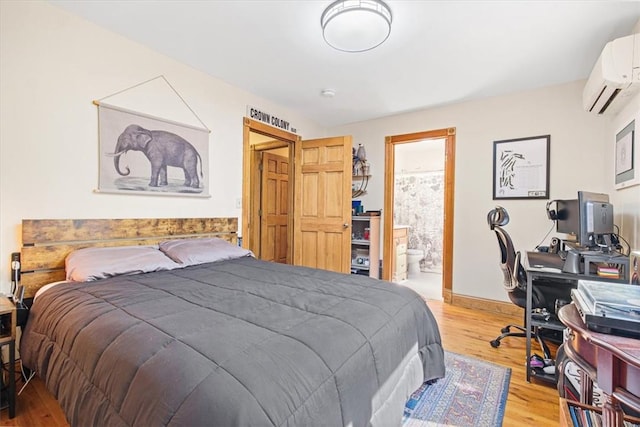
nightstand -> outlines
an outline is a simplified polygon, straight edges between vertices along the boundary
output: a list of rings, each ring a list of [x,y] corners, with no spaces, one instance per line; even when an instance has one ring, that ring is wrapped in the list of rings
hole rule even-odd
[[[9,348],[8,390],[7,391],[9,418],[13,418],[15,415],[16,393],[15,368],[15,351],[16,329],[16,308],[12,301],[6,297],[0,297],[0,348],[7,344]]]

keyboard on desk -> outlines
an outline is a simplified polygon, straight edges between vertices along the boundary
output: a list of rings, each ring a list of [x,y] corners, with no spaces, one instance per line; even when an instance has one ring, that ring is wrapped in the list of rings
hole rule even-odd
[[[530,267],[539,268],[551,268],[563,270],[562,269],[564,265],[564,261],[561,257],[556,254],[544,252],[537,252],[527,252],[528,263]]]

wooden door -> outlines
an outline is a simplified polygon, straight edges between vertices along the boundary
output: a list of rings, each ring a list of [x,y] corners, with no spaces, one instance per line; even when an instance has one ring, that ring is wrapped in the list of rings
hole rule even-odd
[[[351,235],[351,176],[352,138],[348,136],[303,141],[295,144],[295,193],[294,216],[294,264],[299,265],[346,273],[350,272],[351,253],[350,249]]]
[[[285,157],[270,153],[263,153],[262,162],[260,225],[260,256],[262,260],[287,263],[288,243],[289,185],[289,160]]]

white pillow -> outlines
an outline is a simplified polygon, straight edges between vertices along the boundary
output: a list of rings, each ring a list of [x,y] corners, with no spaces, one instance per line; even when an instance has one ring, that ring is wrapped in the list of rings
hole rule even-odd
[[[180,239],[164,241],[159,244],[159,249],[174,261],[185,266],[200,264],[249,256],[253,256],[252,252],[237,246],[219,238],[196,238],[192,239]]]
[[[91,281],[118,275],[170,270],[181,267],[166,256],[156,247],[146,246],[120,246],[122,247],[86,248],[74,251],[67,256],[65,261],[66,275],[67,280],[79,282]]]

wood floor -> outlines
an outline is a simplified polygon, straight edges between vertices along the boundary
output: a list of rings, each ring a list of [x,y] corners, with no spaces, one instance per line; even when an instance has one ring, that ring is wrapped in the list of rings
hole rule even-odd
[[[430,306],[439,324],[445,349],[449,351],[472,356],[512,368],[512,373],[504,421],[504,427],[534,425],[538,427],[558,425],[558,395],[556,389],[544,383],[526,383],[525,378],[525,341],[521,338],[512,338],[505,340],[499,348],[495,349],[489,345],[489,341],[497,336],[501,328],[509,322],[517,322],[518,319],[452,306],[439,301],[428,301]],[[2,410],[0,417],[0,426],[48,427],[69,426],[57,402],[46,389],[42,381],[35,377],[18,398],[16,415],[14,419],[9,420],[7,410]],[[538,348],[534,346],[534,351],[539,352]]]

